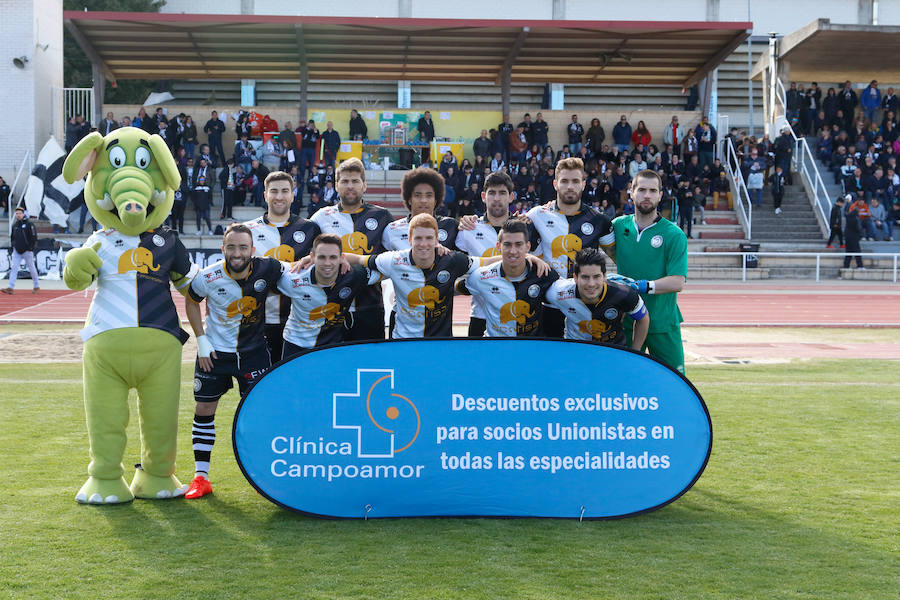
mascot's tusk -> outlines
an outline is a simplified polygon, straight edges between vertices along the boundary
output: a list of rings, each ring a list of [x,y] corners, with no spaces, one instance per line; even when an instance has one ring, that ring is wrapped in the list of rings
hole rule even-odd
[[[164,191],[155,190],[151,195],[150,202],[155,206],[162,204],[166,199],[166,192]]]
[[[109,211],[114,208],[114,204],[108,192],[107,191],[102,199],[97,199],[96,203],[99,208],[103,210]]]

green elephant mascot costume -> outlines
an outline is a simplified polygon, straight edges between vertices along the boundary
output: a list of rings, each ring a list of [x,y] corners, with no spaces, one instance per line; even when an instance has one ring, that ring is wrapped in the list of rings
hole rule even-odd
[[[181,329],[170,288],[171,280],[179,290],[185,290],[198,269],[173,231],[161,226],[169,214],[180,178],[174,159],[161,137],[127,126],[104,137],[94,131],[80,141],[66,159],[62,176],[71,183],[88,175],[83,196],[92,216],[103,226],[82,247],[67,254],[63,280],[72,290],[83,290],[96,280],[97,287],[82,334],[84,343],[83,362],[84,395],[91,461],[88,468],[89,477],[75,497],[79,503],[106,504],[130,502],[134,497],[152,499],[183,496],[187,488],[174,476],[182,346],[189,336]],[[141,436],[141,457],[130,486],[125,482],[123,460],[129,416],[128,395],[131,388],[137,389]]]

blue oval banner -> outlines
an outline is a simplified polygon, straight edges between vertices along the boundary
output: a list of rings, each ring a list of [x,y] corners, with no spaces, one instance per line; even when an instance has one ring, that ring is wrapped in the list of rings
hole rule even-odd
[[[609,518],[638,514],[664,506],[688,490],[704,470],[712,445],[711,421],[704,401],[686,378],[652,358],[625,349],[581,342],[513,339],[439,339],[349,344],[316,350],[280,364],[261,379],[237,408],[232,439],[238,463],[251,484],[269,500],[293,510],[326,517],[355,518],[450,516]]]

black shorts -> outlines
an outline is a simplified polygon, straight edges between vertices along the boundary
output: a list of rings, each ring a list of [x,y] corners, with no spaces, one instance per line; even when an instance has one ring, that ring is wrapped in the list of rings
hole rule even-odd
[[[283,346],[283,352],[280,360],[286,360],[305,353],[310,351],[311,349],[296,345],[289,341],[284,339]]]
[[[475,317],[471,317],[468,329],[468,337],[472,337],[479,338],[483,337],[486,330],[486,319]]]
[[[227,353],[216,351],[217,358],[211,360],[213,364],[211,371],[205,372],[200,369],[199,362],[195,360],[194,383],[194,397],[197,402],[216,402],[229,390],[233,387],[232,377],[237,379],[239,392],[243,398],[252,386],[272,366],[267,346],[262,346],[257,349],[240,353]]]
[[[377,306],[358,309],[352,313],[353,323],[347,336],[345,337],[346,341],[358,341],[385,340],[384,311],[382,304]]]

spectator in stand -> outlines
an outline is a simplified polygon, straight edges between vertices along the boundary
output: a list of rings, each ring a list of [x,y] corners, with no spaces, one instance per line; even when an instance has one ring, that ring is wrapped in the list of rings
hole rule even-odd
[[[585,144],[591,157],[599,157],[602,152],[603,143],[605,139],[605,133],[599,119],[593,118],[588,129]]]
[[[432,120],[430,111],[425,111],[423,116],[418,121],[417,125],[419,141],[427,145],[434,139],[435,133],[434,124]]]
[[[9,275],[9,286],[0,290],[9,295],[13,294],[22,261],[24,261],[33,281],[33,293],[37,294],[40,290],[38,275],[34,260],[34,251],[36,247],[38,238],[35,226],[29,219],[25,209],[21,206],[17,206],[14,212],[14,222],[10,229],[10,245],[12,249],[12,254]]]
[[[502,154],[502,158],[505,162],[509,160],[509,137],[515,129],[511,122],[508,114],[503,114],[503,122],[500,123],[497,128],[497,139],[499,143],[494,149],[495,155],[498,151]]]
[[[643,120],[640,120],[631,137],[632,144],[636,147],[640,145],[649,146],[652,140],[652,136],[645,124]]]
[[[843,266],[845,268],[849,268],[851,260],[851,255],[855,254],[854,258],[858,269],[864,270],[860,254],[861,250],[860,242],[863,231],[859,216],[859,202],[854,202],[847,207],[845,215],[846,223],[845,229],[846,243],[846,251]],[[847,194],[846,198],[847,202],[851,202],[853,195]],[[865,201],[861,202],[865,207]]]
[[[8,216],[9,212],[9,200],[11,192],[10,186],[8,185],[2,177],[0,177],[0,208],[2,208],[4,216]]]
[[[490,172],[495,172],[499,171],[504,168],[506,164],[501,153],[502,152],[497,152],[491,162],[490,167]]]
[[[488,132],[486,129],[482,129],[480,137],[473,142],[473,152],[476,157],[480,157],[487,158],[491,156],[492,152],[492,143],[488,136]]]
[[[525,158],[525,153],[528,147],[527,139],[523,128],[520,124],[516,129],[509,137],[509,147],[510,161],[524,162]]]
[[[642,154],[636,149],[632,155],[632,159],[628,166],[629,179],[633,179],[639,172],[647,169],[647,164]]]
[[[890,112],[896,113],[900,102],[895,94],[893,87],[889,87],[886,92],[882,97],[881,103],[881,107],[885,116]]]
[[[191,116],[187,115],[184,120],[182,133],[181,136],[181,141],[187,157],[190,158],[194,158],[194,153],[197,143],[197,128]]]
[[[283,148],[275,136],[271,136],[262,144],[262,163],[271,171],[280,170],[282,160],[284,153]]]
[[[322,196],[322,202],[329,206],[336,204],[338,200],[338,195],[334,185],[333,181],[326,181],[325,185],[321,192]]]
[[[867,121],[871,123],[875,123],[877,118],[877,111],[881,107],[882,101],[881,92],[878,88],[878,84],[877,80],[872,80],[868,86],[860,93],[860,104],[864,115]]]
[[[858,190],[855,194],[855,199],[848,208],[848,212],[852,209],[856,211],[857,216],[861,229],[865,234],[866,239],[870,240],[874,240],[875,236],[875,230],[869,205],[866,201],[864,190]]]
[[[455,156],[454,156],[452,152],[448,150],[443,156],[438,168],[439,172],[446,177],[449,169],[453,168],[455,172],[459,166]]]
[[[692,239],[692,229],[694,202],[694,192],[687,179],[683,179],[679,184],[676,194],[678,210],[678,222],[679,226],[686,234],[688,239]]]
[[[108,112],[105,119],[101,122],[97,130],[104,136],[108,135],[111,132],[119,128],[119,123],[115,120],[112,112]]]
[[[568,144],[570,151],[574,154],[578,152],[582,146],[583,142],[584,128],[578,121],[578,115],[574,113],[571,117],[571,121],[567,127]]]
[[[699,149],[699,140],[696,135],[696,130],[692,129],[689,129],[682,145],[682,154],[681,156],[684,163],[689,163],[691,158],[698,155]],[[698,165],[699,163],[699,157],[698,159]]]
[[[842,128],[850,130],[854,121],[855,112],[858,101],[857,93],[852,89],[851,81],[847,80],[840,92],[838,102],[838,109],[842,112],[843,120]]]
[[[252,160],[255,158],[255,151],[248,138],[248,134],[244,133],[235,141],[233,152],[233,159],[235,163],[241,165],[245,172],[249,172]]]
[[[618,165],[612,177],[612,187],[619,197],[619,205],[624,204],[630,182],[629,176],[625,173],[625,169],[622,165]]]
[[[525,113],[523,117],[523,121],[520,122],[517,127],[522,128],[525,135],[527,144],[529,147],[534,143],[533,140],[532,123],[530,113]]]
[[[201,227],[202,221],[205,220],[207,227],[207,233],[213,236],[210,217],[212,176],[211,169],[208,165],[206,160],[201,158],[198,165],[193,172],[192,190],[193,188],[192,198],[196,213],[196,219],[197,235],[203,235],[203,231]]]
[[[880,233],[885,241],[892,241],[892,228],[889,229],[889,216],[884,204],[880,203],[877,197],[873,197],[870,206],[871,219],[875,233],[874,238],[878,241]]]
[[[831,127],[840,122],[837,116],[840,105],[835,88],[831,87],[827,91],[821,105],[825,115],[825,122],[828,127]]]
[[[803,85],[799,84],[797,87],[797,91],[799,96],[799,107],[798,116],[790,122],[797,123],[796,132],[799,137],[803,137],[808,130],[809,126],[809,121],[807,117],[810,101],[807,93]]]
[[[204,131],[208,137],[208,142],[211,154],[210,156],[212,160],[211,165],[214,167],[225,164],[226,160],[222,144],[222,136],[225,131],[225,125],[218,117],[217,111],[211,111],[211,117],[204,126]]]
[[[332,121],[328,121],[326,125],[326,131],[322,133],[324,161],[326,166],[335,166],[336,156],[340,149],[341,139],[339,133],[334,128]]]
[[[718,177],[715,177],[711,183],[713,199],[713,209],[718,211],[718,202],[720,197],[725,198],[726,202],[726,206],[728,210],[733,210],[733,199],[729,181],[724,169],[719,172]]]
[[[666,128],[664,135],[664,144],[671,147],[669,154],[677,154],[680,158],[681,154],[681,149],[684,139],[684,133],[683,128],[680,127],[678,117],[673,115],[670,123]]]
[[[702,170],[699,164],[699,157],[696,155],[692,155],[684,168],[684,179],[688,180],[692,186],[693,185],[700,182]]]
[[[744,159],[742,170],[744,172],[746,184],[751,201],[761,208],[762,205],[762,193],[764,185],[764,174],[766,163],[765,159],[759,156],[757,148],[753,147],[750,152],[750,156]]]
[[[887,195],[888,181],[884,176],[883,168],[879,166],[875,168],[873,173],[864,179],[863,187],[865,190],[865,195],[867,202],[876,199],[883,204],[887,203],[888,199]]]
[[[535,122],[531,124],[532,140],[532,144],[537,144],[540,148],[544,148],[548,142],[549,124],[545,121],[544,121],[542,113],[537,113]]]
[[[367,139],[367,126],[363,118],[359,114],[357,110],[353,109],[350,114],[349,129],[349,140],[362,140]]]
[[[169,122],[164,120],[159,122],[157,135],[159,135],[164,141],[171,154],[176,144],[177,134],[174,126],[170,127]]]
[[[147,118],[147,114],[145,108],[141,107],[138,112],[137,116],[133,119],[132,126],[138,128],[142,128],[143,123]]]
[[[789,185],[793,185],[790,168],[793,151],[794,141],[791,132],[791,128],[787,126],[783,128],[782,133],[775,141],[773,150],[774,154],[775,165],[780,165],[786,176]]]
[[[624,152],[628,150],[630,146],[633,131],[631,125],[628,123],[626,115],[621,115],[620,120],[614,127],[612,133],[613,140],[619,152]]]
[[[221,218],[231,218],[232,214],[232,208],[235,203],[235,189],[236,185],[235,180],[236,169],[233,160],[229,160],[223,169],[221,169],[218,177],[223,198]]]
[[[701,168],[707,165],[712,166],[714,158],[717,135],[716,129],[710,124],[707,117],[703,116],[698,126],[694,132],[698,140],[698,149],[699,163]]]
[[[796,82],[791,82],[789,88],[786,92],[786,114],[785,116],[788,122],[792,122],[795,119],[799,119],[800,110],[801,108],[801,98]]]
[[[805,122],[810,126],[803,132],[814,136],[822,125],[816,126],[817,117],[822,110],[822,96],[821,90],[818,86],[817,82],[812,82],[806,94],[807,102]],[[801,121],[805,120],[801,116]]]
[[[317,166],[313,165],[310,169],[310,171],[306,179],[306,186],[307,190],[310,195],[315,194],[321,199],[322,195],[321,191],[325,184],[325,178],[324,173],[320,173]]]
[[[841,248],[845,248],[843,230],[844,209],[845,201],[844,196],[839,196],[831,209],[829,220],[829,225],[831,230],[826,247],[830,249],[833,248],[832,243],[834,239],[838,240]]]
[[[781,204],[785,192],[786,180],[782,167],[780,165],[776,165],[774,173],[770,176],[769,181],[771,191],[776,215],[782,214]]]
[[[293,167],[298,167],[299,172],[299,152],[296,148],[294,138],[286,137],[283,141],[279,139],[282,145],[280,166],[279,170],[286,172],[290,172]],[[280,139],[284,132],[278,135]],[[302,191],[300,195],[302,196]]]
[[[545,203],[556,199],[556,190],[554,185],[555,177],[555,170],[553,166],[549,165],[544,168],[543,172],[539,175],[538,180],[539,189],[538,192],[541,199]]]
[[[705,210],[707,199],[707,194],[702,185],[696,185],[694,188],[694,207],[695,211],[699,211],[699,220],[700,224],[705,225],[707,224],[705,217]],[[696,223],[699,221],[695,218],[692,222]]]
[[[265,180],[271,171],[254,158],[251,162],[251,167],[247,175],[254,178],[252,186],[248,186],[254,206],[262,207],[264,198],[263,194],[265,187]]]
[[[308,209],[308,217],[312,218],[312,215],[322,208],[329,206],[329,204],[322,200],[318,193],[315,193],[310,196],[310,203]]]
[[[320,135],[314,120],[309,120],[305,125],[302,132],[299,165],[300,172],[305,175],[306,171],[311,168],[312,165],[317,163],[316,150]]]
[[[293,130],[291,121],[287,121],[284,125],[284,129],[278,134],[278,141],[283,149],[287,147],[284,142],[289,141],[291,149],[297,147],[296,133]],[[289,172],[289,169],[282,169],[286,172]],[[292,161],[293,165],[297,161]]]

